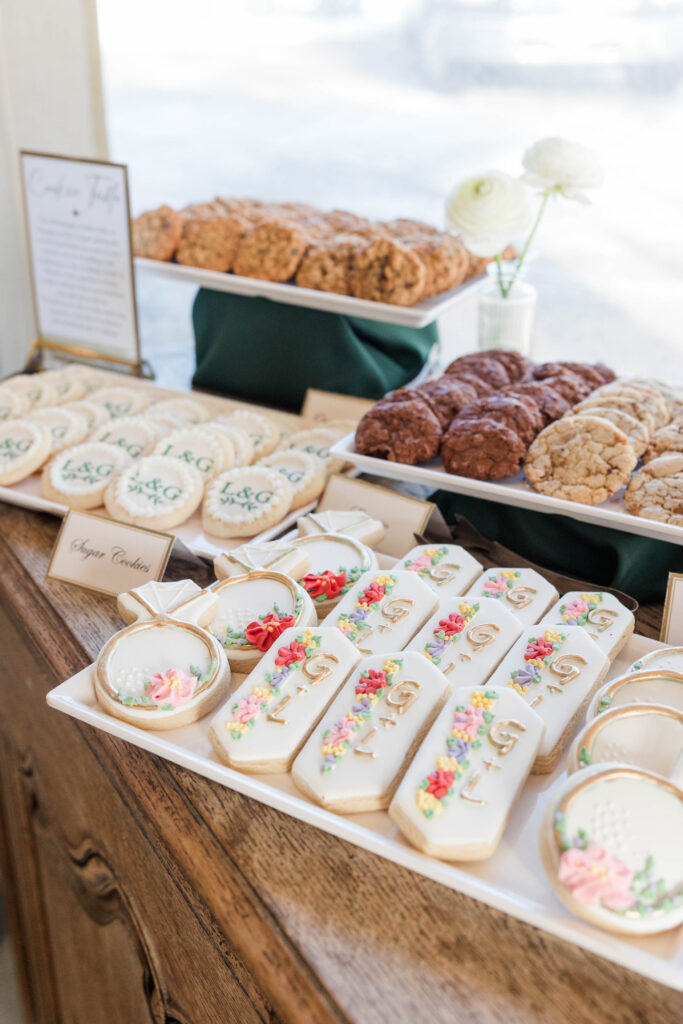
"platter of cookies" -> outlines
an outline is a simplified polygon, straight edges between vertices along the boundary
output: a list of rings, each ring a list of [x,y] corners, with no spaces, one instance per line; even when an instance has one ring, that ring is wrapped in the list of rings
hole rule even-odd
[[[215,558],[216,582],[203,590],[191,580],[146,584],[117,598],[123,626],[105,645],[95,663],[47,694],[49,705],[217,782],[672,987],[683,989],[683,789],[683,652],[634,634],[634,614],[614,594],[597,590],[563,593],[535,569],[483,566],[463,548],[451,543],[420,544],[396,560],[374,555],[384,527],[363,513],[347,511],[302,517],[297,533],[272,543],[246,543]]]
[[[321,310],[419,328],[429,324],[481,284],[489,260],[470,253],[459,238],[421,221],[405,218],[377,222],[343,210],[322,211],[306,203],[280,203],[218,197],[210,202],[192,204],[179,211],[167,206],[144,212],[131,223],[136,268],[217,290]]]
[[[390,392],[363,416],[355,432],[333,445],[333,454],[376,476],[398,479],[547,513],[556,514],[683,545],[683,388],[650,378],[620,378],[603,363],[553,362],[535,364],[515,351],[489,350],[455,358],[442,375],[413,387]]]
[[[12,377],[0,384],[0,500],[61,516],[70,508],[99,511],[123,522],[175,534],[193,553],[209,557],[248,538],[268,539],[295,523],[297,518],[314,507],[330,475],[344,469],[344,461],[330,455],[330,446],[354,425],[350,420],[311,424],[294,415],[264,409],[213,396],[174,391],[108,371],[72,365],[62,369]]]

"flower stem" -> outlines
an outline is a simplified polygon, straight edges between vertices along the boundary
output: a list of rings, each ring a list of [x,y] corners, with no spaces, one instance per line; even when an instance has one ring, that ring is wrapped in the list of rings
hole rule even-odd
[[[547,190],[543,195],[534,224],[519,256],[517,260],[514,272],[509,284],[505,287],[502,280],[500,253],[496,258],[498,265],[498,270],[499,284],[504,298],[507,298],[519,274],[521,268],[529,249],[531,243],[540,224],[544,212],[551,194],[551,190]]]

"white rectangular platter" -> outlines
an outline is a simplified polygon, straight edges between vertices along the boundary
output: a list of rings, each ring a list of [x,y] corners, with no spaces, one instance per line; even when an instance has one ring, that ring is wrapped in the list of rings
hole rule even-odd
[[[541,494],[533,489],[522,473],[500,481],[482,481],[447,473],[440,459],[414,466],[356,453],[354,434],[349,434],[334,445],[331,450],[356,466],[358,470],[379,477],[389,478],[426,486],[433,490],[440,490],[472,496],[503,504],[521,507],[548,514],[563,515],[573,519],[676,544],[683,545],[683,527],[662,523],[632,515],[625,508],[621,492],[599,506],[591,506]]]
[[[172,263],[135,257],[135,266],[137,271],[159,275],[210,289],[244,296],[265,298],[277,302],[333,313],[344,314],[397,325],[421,328],[430,324],[468,296],[472,296],[484,282],[484,278],[473,279],[455,288],[409,307],[360,299],[354,297],[305,288],[286,283],[271,282]]]
[[[547,793],[565,777],[564,759],[552,775],[531,777],[514,807],[500,845],[491,859],[459,865],[442,862],[420,853],[404,842],[385,811],[346,816],[323,810],[299,794],[288,773],[248,776],[222,765],[214,756],[208,736],[208,718],[173,732],[157,733],[141,730],[116,719],[101,711],[93,695],[92,665],[48,693],[47,702],[52,707],[287,814],[472,897],[656,981],[683,991],[683,929],[641,938],[631,938],[605,932],[571,915],[556,898],[546,878],[540,861],[537,838]],[[619,676],[639,656],[663,644],[634,634],[613,665],[609,677]],[[235,676],[235,686],[245,677]]]

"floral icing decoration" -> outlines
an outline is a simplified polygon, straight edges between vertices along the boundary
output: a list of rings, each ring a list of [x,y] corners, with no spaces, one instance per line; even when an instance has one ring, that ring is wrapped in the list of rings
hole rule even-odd
[[[142,694],[136,695],[127,694],[122,690],[117,691],[117,699],[126,706],[157,708],[166,711],[187,705],[200,687],[209,682],[217,667],[216,659],[212,660],[206,673],[202,673],[198,667],[191,666],[188,674],[177,668],[168,669],[162,673],[156,673],[144,683]]]
[[[504,570],[488,576],[483,586],[483,592],[486,597],[498,599],[512,589],[517,580],[521,577],[521,573],[517,570],[511,569]]]
[[[483,737],[487,735],[495,716],[493,712],[498,696],[496,691],[474,691],[467,705],[456,705],[451,728],[446,740],[446,755],[437,757],[435,768],[420,784],[416,796],[418,807],[428,819],[442,813],[454,791],[454,785],[470,766],[469,755],[470,751],[481,747]]]
[[[597,709],[597,713],[599,714],[605,711],[609,708],[612,703],[613,697],[609,694],[604,694],[600,699],[598,703]]]
[[[301,579],[301,584],[313,600],[319,603],[335,599],[345,594],[358,580],[364,570],[358,566],[350,569],[340,566],[336,574],[330,570],[325,570],[321,573],[308,573]]]
[[[456,643],[460,640],[460,636],[466,627],[479,610],[479,604],[474,604],[464,601],[459,604],[457,612],[453,612],[439,621],[433,631],[432,638],[425,645],[421,653],[435,664],[439,665],[444,653],[451,645]]]
[[[342,759],[345,753],[352,745],[352,738],[370,718],[373,707],[386,696],[388,690],[394,685],[396,673],[402,668],[403,663],[402,659],[388,658],[384,663],[381,670],[367,669],[361,671],[355,687],[355,701],[344,717],[334,723],[323,732],[321,772],[327,773]]]
[[[300,616],[303,605],[303,596],[298,593],[294,613],[283,615],[277,603],[275,603],[272,611],[247,624],[244,630],[226,629],[222,636],[215,632],[214,635],[224,647],[238,647],[253,646],[265,653],[285,630],[296,625]]]
[[[368,628],[367,620],[371,613],[378,610],[384,597],[390,595],[397,583],[396,577],[388,574],[380,574],[363,590],[359,596],[354,609],[351,613],[341,613],[337,622],[337,626],[346,636],[349,641],[354,643],[363,629]]]
[[[640,917],[669,911],[680,905],[683,895],[680,890],[667,891],[665,880],[655,878],[653,857],[649,854],[641,871],[634,872],[622,861],[599,844],[591,842],[585,830],[579,829],[573,838],[568,835],[566,816],[559,811],[555,816],[555,834],[561,853],[558,871],[558,880],[570,888],[573,898],[583,906],[600,906],[623,916]]]
[[[240,739],[245,732],[255,726],[257,718],[262,714],[279,694],[283,684],[292,674],[300,670],[306,660],[317,653],[321,644],[321,637],[313,634],[310,630],[306,630],[303,634],[299,635],[286,646],[279,649],[275,659],[275,672],[265,672],[264,678],[267,685],[253,688],[250,694],[232,705],[232,719],[225,724],[234,739]]]
[[[522,667],[511,672],[507,685],[524,697],[531,685],[540,683],[542,678],[541,672],[550,662],[552,656],[562,645],[566,639],[566,635],[555,630],[547,629],[541,637],[535,638],[529,638],[524,654],[524,663]]]
[[[604,596],[600,593],[583,593],[572,601],[559,607],[563,623],[573,626],[577,625],[581,626],[585,625],[588,620],[589,613],[601,604]]]
[[[448,553],[448,548],[444,546],[440,547],[431,547],[427,548],[419,555],[412,559],[409,559],[404,562],[402,567],[404,570],[416,572],[422,578],[430,576],[432,568],[439,564]]]

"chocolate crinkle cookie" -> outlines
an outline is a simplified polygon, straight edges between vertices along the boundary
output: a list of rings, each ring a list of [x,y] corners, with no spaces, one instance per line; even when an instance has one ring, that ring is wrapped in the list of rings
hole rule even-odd
[[[561,367],[557,364],[542,364],[549,367],[557,367],[556,372],[538,376],[536,372],[538,368],[533,368],[533,378],[551,386],[565,398],[572,405],[584,399],[595,389],[582,377],[570,370]]]
[[[527,446],[517,433],[503,423],[490,418],[468,419],[456,418],[442,440],[441,452],[445,468],[449,473],[481,480],[493,480],[514,476],[518,473],[526,453]]]
[[[444,430],[448,427],[453,420],[464,408],[477,400],[477,393],[471,385],[459,379],[452,377],[444,376],[435,380],[426,382],[417,388],[418,392],[426,399],[435,411]]]
[[[359,453],[411,465],[432,460],[438,453],[442,432],[442,428],[436,413],[427,400],[414,389],[399,389],[388,394],[363,416],[356,430],[355,445]]]
[[[451,379],[466,383],[473,388],[477,396],[481,398],[485,397],[494,393],[497,389],[485,380],[477,375],[477,373],[471,370],[462,369],[447,375],[449,379]]]
[[[460,377],[464,373],[474,375],[494,389],[499,389],[511,383],[509,375],[500,361],[479,353],[475,353],[460,357],[452,362],[445,370],[445,374]]]
[[[524,356],[520,353],[514,350],[507,350],[491,349],[481,351],[479,355],[497,360],[503,366],[507,373],[511,383],[519,381],[529,375],[533,364]]]
[[[518,381],[504,389],[502,393],[513,397],[533,400],[542,415],[544,427],[562,417],[571,407],[571,403],[560,394],[547,380],[543,381]]]
[[[518,434],[524,443],[528,446],[543,427],[543,418],[535,402],[529,398],[519,398],[506,394],[498,393],[477,401],[463,409],[458,418],[462,420],[473,420],[483,418],[495,420],[502,423]]]

